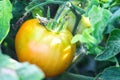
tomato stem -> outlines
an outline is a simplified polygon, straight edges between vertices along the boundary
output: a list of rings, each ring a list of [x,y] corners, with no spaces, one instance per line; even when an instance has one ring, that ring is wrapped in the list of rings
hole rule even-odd
[[[37,7],[42,6],[49,4],[52,4],[50,3],[55,4],[63,4],[65,2],[61,1],[48,1],[44,2],[34,6],[25,12],[25,15],[29,13],[31,11]]]
[[[73,35],[75,35],[80,20],[81,18],[81,16],[85,12],[81,10],[80,9],[78,10],[78,8],[72,4],[72,2],[70,8],[74,15],[75,15],[76,18],[74,26],[72,33]],[[78,11],[76,11],[77,9]],[[79,12],[80,11],[80,12]]]
[[[60,23],[60,27],[58,28],[58,32],[59,32],[64,28],[65,20],[64,18]]]
[[[81,16],[76,17],[78,16],[76,16],[74,27],[72,33],[74,36],[76,33],[76,32],[79,22],[81,18]]]
[[[22,22],[23,23],[24,18],[28,16],[29,15],[25,14],[20,18],[19,17],[19,21],[18,19],[17,21],[13,27],[15,30],[18,28],[18,24],[19,26]]]
[[[78,12],[82,14],[86,13],[85,12],[83,9],[71,3],[71,6]]]
[[[50,7],[48,5],[47,15],[47,19],[50,20]]]
[[[53,21],[52,28],[52,30],[54,30],[56,26],[57,23],[59,23],[59,18],[64,9],[66,5],[66,3],[65,1],[63,5],[61,5],[61,6],[58,10],[55,17]]]

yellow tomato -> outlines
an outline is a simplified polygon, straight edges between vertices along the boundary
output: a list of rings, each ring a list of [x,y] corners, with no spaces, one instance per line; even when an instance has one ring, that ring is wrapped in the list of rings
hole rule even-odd
[[[27,61],[31,63],[31,64],[35,64],[42,69],[46,76],[47,77],[52,77],[60,74],[66,70],[71,63],[74,55],[75,51],[76,48],[74,44],[71,44],[71,40],[73,36],[72,35],[70,31],[66,30],[67,29],[60,31],[62,32],[57,33],[53,31],[48,31],[45,27],[41,25],[37,19],[32,19],[27,21],[20,27],[20,28],[17,34],[16,33],[15,43],[15,47],[18,59],[21,62]]]

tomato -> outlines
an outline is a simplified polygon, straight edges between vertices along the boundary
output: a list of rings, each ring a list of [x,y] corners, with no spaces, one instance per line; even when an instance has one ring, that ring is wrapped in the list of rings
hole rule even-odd
[[[18,59],[21,62],[27,61],[31,63],[31,64],[35,64],[42,69],[46,76],[47,77],[52,77],[60,74],[66,70],[71,63],[74,56],[75,51],[76,47],[75,44],[71,44],[71,40],[73,36],[72,36],[71,32],[65,29],[58,33],[57,33],[53,31],[48,31],[44,26],[40,25],[39,21],[36,19],[32,19],[27,21],[20,27],[20,28],[16,35],[15,40],[15,47]]]

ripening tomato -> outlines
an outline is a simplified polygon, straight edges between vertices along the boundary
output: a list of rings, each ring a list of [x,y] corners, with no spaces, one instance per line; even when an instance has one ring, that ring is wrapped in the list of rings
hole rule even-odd
[[[26,21],[20,28],[17,34],[16,33],[15,43],[15,47],[18,59],[21,62],[27,61],[33,64],[35,64],[42,69],[46,76],[47,77],[52,77],[57,75],[61,73],[66,70],[72,61],[75,51],[76,48],[74,44],[71,44],[71,40],[73,36],[72,36],[71,32],[65,29],[60,32],[48,31],[45,27],[41,25],[37,19],[33,19]]]

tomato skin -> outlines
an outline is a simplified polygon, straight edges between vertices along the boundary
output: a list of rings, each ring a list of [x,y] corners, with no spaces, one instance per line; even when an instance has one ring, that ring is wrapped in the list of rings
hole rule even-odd
[[[59,33],[48,31],[44,26],[40,25],[37,19],[33,19],[26,21],[20,28],[17,34],[16,33],[15,43],[15,47],[18,59],[21,62],[27,61],[31,63],[31,64],[35,64],[42,69],[46,76],[47,77],[52,77],[58,75],[66,70],[72,61],[75,51],[76,48],[74,44],[71,44],[71,40],[73,36],[72,35],[68,30],[64,30]]]

